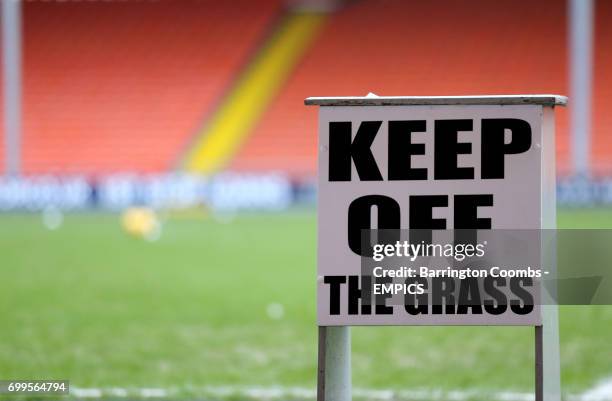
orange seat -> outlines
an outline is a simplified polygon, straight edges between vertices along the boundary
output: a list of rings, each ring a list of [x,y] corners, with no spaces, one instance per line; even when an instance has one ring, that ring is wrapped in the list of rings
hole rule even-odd
[[[191,139],[256,47],[263,39],[281,4],[280,0],[253,1],[249,0],[166,1],[137,1],[23,2],[23,168],[26,173],[79,173],[94,174],[124,171],[157,172],[172,169]]]
[[[567,94],[566,47],[566,10],[565,3],[554,0],[531,2],[474,0],[467,5],[463,0],[418,1],[393,0],[354,2],[334,15],[276,100],[264,116],[231,165],[234,170],[284,170],[296,175],[310,175],[316,171],[316,108],[303,106],[304,97],[311,96],[365,95],[370,91],[380,95],[455,95],[488,94],[553,93]],[[561,108],[558,121],[558,160],[563,169],[568,163],[567,112]],[[612,148],[607,147],[605,153],[612,156]],[[600,120],[596,120],[598,129],[603,128]]]

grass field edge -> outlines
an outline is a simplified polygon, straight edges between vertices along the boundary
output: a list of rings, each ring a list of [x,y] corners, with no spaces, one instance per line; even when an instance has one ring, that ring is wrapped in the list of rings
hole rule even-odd
[[[214,400],[270,401],[281,400],[313,400],[317,397],[315,387],[264,386],[214,386],[175,388],[122,388],[118,387],[102,389],[98,388],[82,388],[72,386],[71,390],[71,399],[149,399],[153,398],[164,399],[188,399],[192,398]],[[353,398],[360,400],[385,401],[483,401],[534,401],[534,393],[509,391],[488,391],[480,389],[445,390],[431,389],[421,389],[405,390],[383,389],[353,388]],[[600,382],[595,386],[580,394],[563,394],[563,401],[612,401],[612,378]]]

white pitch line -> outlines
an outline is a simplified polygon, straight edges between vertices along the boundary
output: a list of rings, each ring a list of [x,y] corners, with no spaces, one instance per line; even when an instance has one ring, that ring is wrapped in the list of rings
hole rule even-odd
[[[448,391],[427,389],[407,390],[375,389],[354,388],[353,393],[354,398],[364,400],[387,401],[395,400],[404,401],[465,401],[483,399],[498,401],[534,401],[534,393],[504,391],[496,392],[489,392],[477,389],[467,390],[452,390]],[[193,388],[188,391],[199,398],[209,396],[221,399],[241,397],[247,400],[261,401],[288,400],[312,400],[316,398],[316,392],[315,388],[299,387],[269,386],[208,386],[200,388]],[[132,397],[151,398],[165,398],[177,395],[181,393],[180,389],[146,388],[111,388],[107,389],[93,388],[82,388],[71,386],[70,391],[71,395],[84,399],[97,399],[105,397],[124,398]],[[612,401],[612,379],[608,379],[581,394],[570,394],[563,397],[566,401]]]
[[[94,388],[70,388],[70,392],[78,397],[87,398],[98,398],[102,397],[103,390],[102,389]]]
[[[612,400],[612,378],[610,378],[601,382],[581,395],[581,401],[589,401]]]

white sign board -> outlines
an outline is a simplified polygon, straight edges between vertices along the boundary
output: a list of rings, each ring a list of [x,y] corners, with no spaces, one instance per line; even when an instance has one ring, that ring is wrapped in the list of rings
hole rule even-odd
[[[564,104],[564,98],[553,96],[516,97],[415,98],[309,98],[305,103],[320,105],[319,125],[318,247],[317,307],[319,326],[371,325],[540,325],[542,319],[539,305],[519,313],[508,307],[504,313],[494,314],[472,308],[436,311],[421,309],[419,313],[408,312],[409,308],[382,299],[383,307],[362,308],[359,295],[362,264],[360,242],[366,229],[537,229],[554,227],[554,204],[554,104]],[[533,293],[538,289],[526,289]]]

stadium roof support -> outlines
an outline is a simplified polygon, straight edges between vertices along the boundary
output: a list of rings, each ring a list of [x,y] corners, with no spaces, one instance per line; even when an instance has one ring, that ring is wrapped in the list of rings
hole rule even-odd
[[[3,0],[2,5],[2,40],[3,72],[4,120],[5,142],[5,175],[19,175],[21,160],[20,154],[21,140],[21,4],[20,0]]]
[[[577,175],[588,175],[590,170],[590,162],[589,158],[591,137],[592,98],[593,52],[593,0],[569,0],[569,39],[570,71],[570,91],[573,101],[573,106],[570,111],[571,156],[573,173]]]

